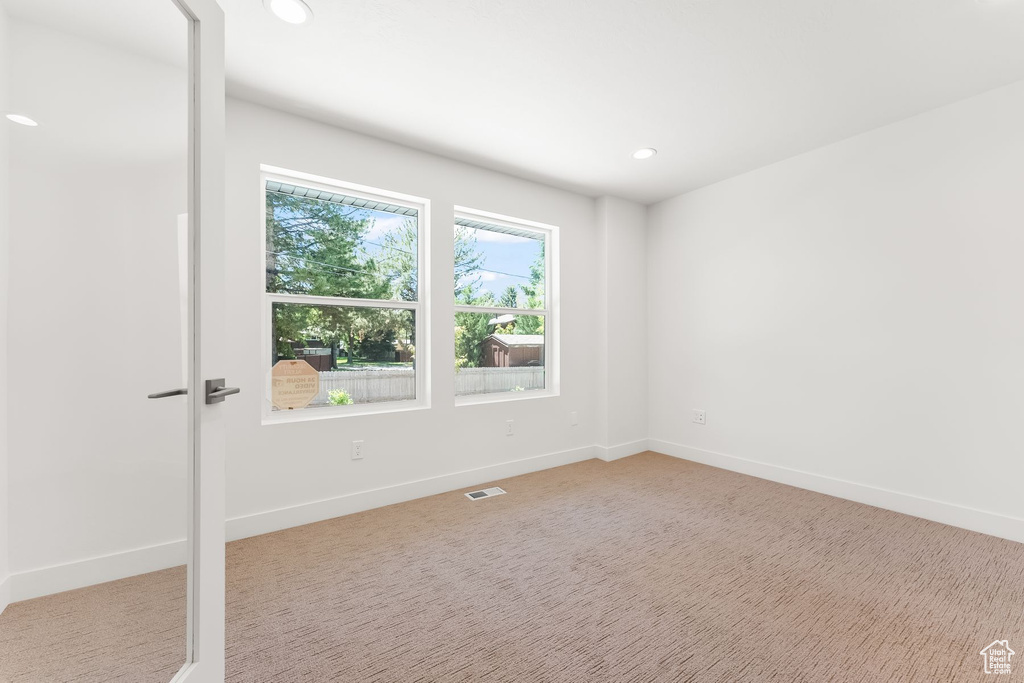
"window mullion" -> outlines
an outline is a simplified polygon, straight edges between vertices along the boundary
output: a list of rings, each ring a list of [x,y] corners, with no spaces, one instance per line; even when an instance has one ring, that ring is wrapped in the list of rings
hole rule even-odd
[[[271,303],[282,303],[341,306],[363,308],[374,308],[408,310],[418,311],[420,307],[420,302],[393,300],[376,300],[355,298],[281,293],[266,293]]]
[[[455,311],[459,313],[473,313],[504,314],[535,316],[544,316],[548,314],[549,309],[528,309],[464,305],[455,305]]]

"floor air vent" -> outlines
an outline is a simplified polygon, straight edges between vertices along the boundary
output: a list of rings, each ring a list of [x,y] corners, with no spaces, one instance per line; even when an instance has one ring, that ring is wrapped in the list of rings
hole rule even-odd
[[[504,494],[506,493],[504,490],[498,487],[484,489],[463,494],[468,498],[472,500],[477,500]]]

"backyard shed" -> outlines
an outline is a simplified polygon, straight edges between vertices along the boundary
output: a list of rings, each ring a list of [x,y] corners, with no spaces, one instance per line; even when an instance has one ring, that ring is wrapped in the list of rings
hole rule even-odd
[[[511,367],[544,366],[544,335],[491,334],[481,342],[483,367]]]

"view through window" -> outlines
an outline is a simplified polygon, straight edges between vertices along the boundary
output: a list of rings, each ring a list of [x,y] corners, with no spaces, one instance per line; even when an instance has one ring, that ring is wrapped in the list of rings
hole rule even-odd
[[[270,412],[415,401],[420,391],[417,376],[421,206],[347,189],[273,176],[265,176],[266,286],[270,367],[266,400]]]
[[[455,317],[456,395],[463,396],[539,391],[548,388],[549,290],[548,284],[550,269],[550,231],[508,220],[488,219],[467,214],[457,215],[455,226]]]

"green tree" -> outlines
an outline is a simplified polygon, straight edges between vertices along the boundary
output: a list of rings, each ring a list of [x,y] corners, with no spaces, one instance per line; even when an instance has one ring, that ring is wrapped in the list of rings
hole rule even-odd
[[[280,193],[266,192],[267,210],[267,292],[360,298],[386,299],[392,296],[391,286],[373,259],[360,259],[359,244],[373,223],[359,208]],[[275,352],[288,358],[293,354],[289,344],[312,334],[335,348],[344,342],[351,363],[358,334],[364,328],[379,321],[380,316],[368,315],[364,310],[321,306],[279,305],[274,306],[274,326]]]
[[[504,291],[499,301],[499,306],[507,308],[516,308],[518,303],[518,289],[513,285],[509,285]]]
[[[382,277],[393,286],[393,298],[405,301],[417,301],[418,269],[418,225],[415,219],[410,218],[404,221],[399,228],[388,232],[382,237],[381,244],[383,251],[379,259],[378,268]]]
[[[543,308],[545,304],[545,298],[546,242],[541,242],[541,248],[537,257],[530,267],[530,279],[528,284],[520,285],[520,289],[526,298],[526,308],[532,309]],[[539,316],[519,316],[515,330],[515,334],[544,334],[544,318]]]
[[[455,226],[455,302],[460,305],[495,306],[494,296],[490,292],[481,289],[481,279],[478,273],[484,264],[485,256],[479,249],[475,232],[463,226]],[[493,326],[487,324],[493,315],[467,312],[455,312],[455,338],[456,368],[481,366],[481,350],[480,344],[493,330]]]
[[[488,323],[494,316],[489,313],[456,312],[455,317],[456,367],[479,367],[482,363],[482,350],[480,344],[489,335],[493,333],[495,325]],[[495,305],[494,298],[490,292],[467,291],[461,294],[456,302],[465,305],[491,306]]]
[[[485,256],[478,248],[478,242],[475,232],[464,226],[455,225],[454,253],[455,297],[456,303],[471,304],[477,295],[480,285],[480,277],[476,274],[484,263]]]
[[[390,298],[390,287],[372,259],[361,260],[358,247],[364,235],[372,226],[372,220],[358,209],[350,206],[268,191],[267,198],[267,292],[367,298]]]

